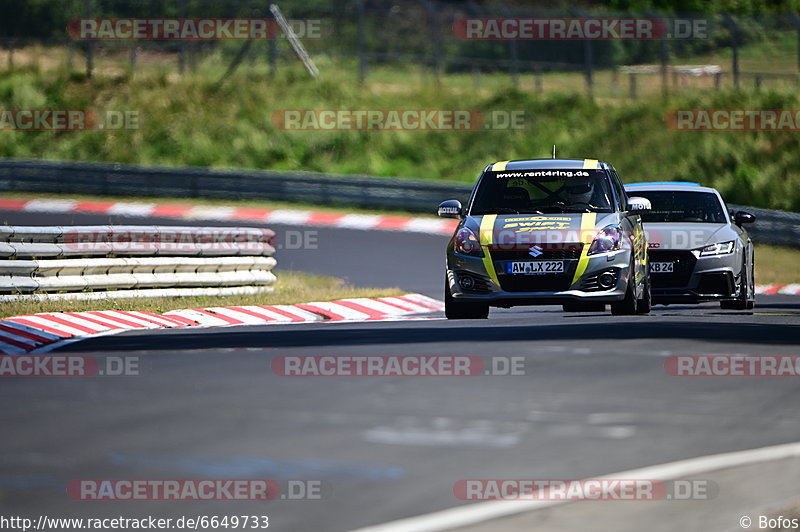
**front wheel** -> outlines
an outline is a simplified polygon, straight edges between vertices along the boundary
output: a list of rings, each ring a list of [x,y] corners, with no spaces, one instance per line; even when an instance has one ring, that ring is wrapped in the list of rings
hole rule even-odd
[[[632,315],[636,313],[637,307],[637,302],[635,298],[633,286],[633,276],[628,284],[624,299],[621,301],[611,303],[610,307],[612,315]]]
[[[649,274],[648,274],[645,281],[643,293],[642,298],[638,300],[636,314],[648,314],[651,310],[652,306],[651,285]]]
[[[747,267],[746,259],[742,266],[740,277],[740,283],[739,294],[737,298],[733,300],[726,300],[720,301],[720,307],[724,310],[752,310],[755,305],[754,261],[751,262],[751,267]]]
[[[447,319],[487,319],[489,312],[489,304],[469,302],[463,302],[455,300],[452,296],[447,278],[445,278],[444,296],[445,306],[445,315]]]

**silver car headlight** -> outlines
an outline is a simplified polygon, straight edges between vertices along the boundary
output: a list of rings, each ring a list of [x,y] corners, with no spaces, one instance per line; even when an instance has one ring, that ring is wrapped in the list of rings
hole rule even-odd
[[[735,249],[735,241],[727,241],[729,242],[716,243],[705,247],[700,249],[700,256],[712,256],[723,255],[732,253]]]
[[[617,225],[608,225],[599,231],[596,235],[591,245],[587,254],[591,255],[619,250],[623,239],[623,233],[621,227]]]
[[[473,231],[466,227],[462,227],[456,234],[454,238],[454,250],[458,253],[462,254],[482,257],[483,255],[478,238]]]

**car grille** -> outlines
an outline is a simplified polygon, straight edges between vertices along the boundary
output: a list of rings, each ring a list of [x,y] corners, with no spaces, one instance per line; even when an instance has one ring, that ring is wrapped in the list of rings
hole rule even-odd
[[[540,244],[541,254],[535,257],[530,255],[529,250],[533,244],[520,244],[514,247],[496,245],[490,247],[491,257],[497,263],[498,280],[502,289],[507,292],[513,292],[562,291],[570,288],[581,252],[583,244],[579,243],[551,244]],[[510,275],[504,274],[503,263],[509,261],[542,261],[545,260],[564,260],[565,273],[555,274],[519,275]]]
[[[580,256],[583,244],[577,243],[557,244],[540,244],[541,254],[535,257],[530,254],[530,248],[533,246],[532,242],[527,244],[517,244],[512,246],[494,245],[489,247],[493,260],[500,261],[520,261],[543,260],[578,260]]]
[[[559,274],[525,275],[499,275],[498,279],[503,290],[509,292],[526,292],[547,291],[545,292],[568,290],[571,284],[574,273],[574,265],[571,269],[573,273]]]
[[[673,273],[655,273],[650,276],[653,289],[668,288],[679,288],[686,287],[689,283],[697,259],[691,251],[649,250],[649,262],[674,262]]]
[[[730,296],[734,295],[736,290],[732,273],[728,272],[717,272],[713,273],[701,274],[697,290],[698,293],[708,295],[721,295]]]

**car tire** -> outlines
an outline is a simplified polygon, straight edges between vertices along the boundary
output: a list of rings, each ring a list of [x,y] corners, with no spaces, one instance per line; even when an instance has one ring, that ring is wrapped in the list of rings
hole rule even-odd
[[[747,259],[742,265],[742,272],[740,276],[741,280],[741,285],[739,291],[739,296],[733,300],[724,300],[720,301],[720,308],[724,310],[752,310],[755,305],[754,267],[754,258],[751,264],[751,268],[747,267]]]
[[[644,284],[644,288],[642,298],[637,301],[637,305],[636,314],[648,314],[651,310],[652,306],[651,285],[650,278],[648,273]]]
[[[624,299],[620,301],[611,303],[611,311],[612,315],[633,315],[637,313],[637,307],[638,307],[634,292],[634,287],[635,279],[632,269],[631,271],[631,277],[629,280]]]
[[[452,296],[447,278],[445,278],[444,296],[445,304],[445,315],[447,319],[487,319],[489,312],[489,305],[487,304],[468,302],[461,302],[456,300]]]

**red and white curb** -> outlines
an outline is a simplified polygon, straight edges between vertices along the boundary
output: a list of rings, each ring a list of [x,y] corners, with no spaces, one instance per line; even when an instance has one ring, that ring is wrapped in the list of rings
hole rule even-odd
[[[268,209],[228,206],[193,205],[180,204],[90,201],[63,199],[0,199],[0,210],[25,212],[48,213],[97,214],[139,218],[168,218],[195,221],[200,220],[242,222],[252,222],[264,224],[281,224],[301,226],[332,227],[365,230],[382,230],[419,233],[451,235],[457,224],[456,220],[427,217],[412,217],[322,212],[308,210]]]
[[[762,285],[756,285],[756,294],[767,295],[800,295],[800,284],[794,283],[796,284],[784,284]]]
[[[280,324],[314,322],[355,322],[397,319],[416,315],[442,311],[444,307],[441,302],[420,294],[408,294],[396,297],[343,299],[329,302],[315,302],[292,305],[259,305],[173,310],[160,315],[148,312],[130,311],[97,311],[44,313],[12,317],[0,321],[0,354],[23,354],[60,341],[71,341],[99,335],[116,333],[128,330],[145,329]]]

